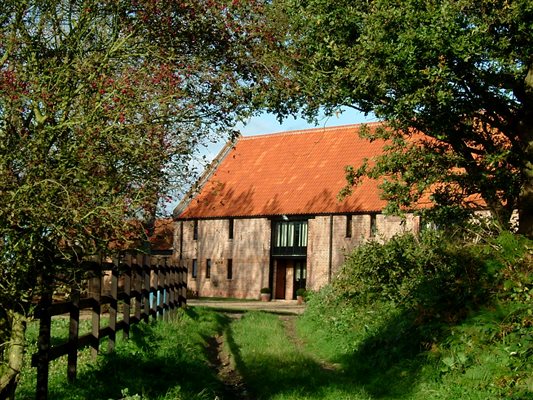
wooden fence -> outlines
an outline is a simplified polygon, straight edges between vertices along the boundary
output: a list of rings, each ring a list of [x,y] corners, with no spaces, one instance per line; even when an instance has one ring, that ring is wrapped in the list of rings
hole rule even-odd
[[[127,255],[109,262],[91,262],[84,266],[85,270],[90,271],[87,281],[87,293],[80,293],[79,288],[73,288],[68,302],[53,302],[50,296],[43,296],[37,308],[36,315],[40,323],[38,342],[38,352],[32,356],[32,366],[37,368],[37,378],[36,399],[46,400],[48,396],[48,374],[50,361],[68,355],[67,377],[70,383],[76,378],[78,350],[90,346],[93,359],[97,356],[102,338],[108,338],[108,352],[114,351],[117,331],[123,331],[123,338],[129,338],[130,325],[143,321],[148,322],[151,317],[155,319],[167,315],[186,302],[186,269],[172,264],[169,257],[140,255],[136,256]],[[67,341],[58,345],[51,345],[52,316],[64,315],[69,318],[69,336]],[[83,314],[92,321],[90,333],[79,336],[80,311],[87,310]],[[108,308],[109,321],[107,326],[101,326],[102,308]]]

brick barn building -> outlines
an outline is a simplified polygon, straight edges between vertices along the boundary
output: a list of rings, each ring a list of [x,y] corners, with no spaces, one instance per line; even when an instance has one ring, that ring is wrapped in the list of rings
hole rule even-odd
[[[384,240],[401,231],[419,231],[419,218],[410,214],[404,219],[380,214],[385,204],[380,198],[377,182],[366,179],[353,190],[353,194],[339,202],[337,194],[346,185],[345,168],[348,164],[357,168],[364,160],[382,152],[383,142],[359,139],[359,124],[339,127],[314,129],[240,138],[233,144],[227,144],[199,181],[195,189],[174,211],[174,256],[188,268],[188,288],[201,296],[212,297],[259,298],[261,288],[270,287],[273,299],[294,299],[298,288],[316,290],[330,281],[351,249],[365,241],[377,239]],[[375,129],[378,124],[368,124],[369,129]]]

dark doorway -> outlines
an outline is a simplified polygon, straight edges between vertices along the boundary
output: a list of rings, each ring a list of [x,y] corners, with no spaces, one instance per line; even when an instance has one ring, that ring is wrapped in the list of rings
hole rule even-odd
[[[296,291],[300,288],[306,288],[306,258],[277,258],[275,262],[274,291],[273,299],[296,299]]]
[[[296,299],[296,293],[299,288],[306,289],[306,277],[307,273],[306,268],[306,260],[294,260],[294,271],[293,278],[294,276],[293,295],[293,299]]]
[[[275,287],[275,294],[274,299],[285,299],[286,291],[286,262],[283,260],[278,260],[276,264],[277,264],[276,268]]]

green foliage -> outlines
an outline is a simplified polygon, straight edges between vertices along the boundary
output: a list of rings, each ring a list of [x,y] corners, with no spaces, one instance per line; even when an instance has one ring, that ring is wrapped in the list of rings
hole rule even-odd
[[[241,117],[251,111],[249,102],[243,100],[255,78],[249,54],[257,43],[256,29],[261,28],[260,3],[249,4],[178,1],[161,2],[143,1],[18,1],[1,1],[0,38],[0,239],[0,263],[5,279],[0,282],[0,302],[20,303],[22,296],[31,297],[39,276],[70,272],[72,265],[84,257],[109,248],[110,242],[121,247],[134,246],[136,240],[145,238],[144,226],[131,222],[137,220],[148,223],[154,218],[157,207],[172,194],[183,190],[195,175],[189,168],[199,146],[222,136],[234,136],[232,128]]]
[[[481,243],[450,242],[430,231],[419,239],[410,235],[398,237],[385,244],[369,243],[356,250],[333,283],[311,297],[299,327],[311,350],[321,356],[342,364],[346,371],[368,392],[376,397],[415,399],[429,398],[501,398],[522,399],[531,395],[533,387],[529,372],[533,366],[531,290],[532,242],[522,237],[505,232],[495,238],[485,237]]]
[[[80,262],[90,256],[120,249],[140,248],[155,217],[174,194],[182,193],[196,176],[193,163],[200,146],[222,137],[233,138],[235,123],[253,111],[251,94],[262,74],[255,60],[255,49],[269,30],[264,26],[263,2],[160,1],[32,0],[0,0],[0,276],[0,337],[7,345],[0,349],[1,370],[9,348],[10,319],[4,317],[10,309],[25,315],[31,313],[31,301],[57,285],[79,283],[84,271],[80,271]],[[0,398],[5,383],[0,380]]]
[[[469,301],[473,301],[480,297],[484,288],[484,278],[478,269],[479,261],[465,248],[450,246],[437,232],[425,231],[419,239],[411,234],[395,237],[384,244],[371,242],[356,249],[346,262],[340,275],[334,285],[337,290],[356,303],[365,304],[375,301],[386,301],[407,309],[418,309],[421,314],[435,315],[450,309],[455,309],[467,306]],[[478,282],[475,286],[469,283]],[[439,290],[435,291],[436,286]]]
[[[316,116],[321,108],[333,114],[341,107],[349,106],[387,121],[386,129],[370,134],[372,138],[389,139],[387,151],[366,169],[365,176],[385,178],[382,188],[391,212],[397,212],[416,203],[432,192],[435,205],[470,207],[473,194],[479,194],[504,227],[513,209],[520,208],[520,230],[532,237],[533,173],[530,162],[533,157],[533,130],[532,126],[533,78],[531,21],[533,13],[531,2],[526,0],[486,0],[475,4],[468,0],[424,1],[403,0],[399,1],[380,0],[369,2],[310,0],[285,0],[275,3],[287,15],[286,36],[281,42],[276,62],[282,63],[293,84],[287,86],[284,79],[272,85],[272,97],[303,109],[309,117]]]

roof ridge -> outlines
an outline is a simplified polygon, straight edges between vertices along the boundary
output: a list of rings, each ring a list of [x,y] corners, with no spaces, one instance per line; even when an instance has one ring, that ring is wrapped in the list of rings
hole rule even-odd
[[[188,203],[182,202],[174,211],[174,218],[179,219],[222,217],[239,217],[264,215],[295,214],[357,213],[380,209],[384,207],[384,202],[379,196],[378,185],[374,180],[366,180],[354,190],[354,194],[339,202],[336,194],[346,185],[345,170],[346,165],[360,166],[364,159],[382,153],[382,142],[365,140],[356,135],[362,126],[367,125],[371,131],[384,124],[382,121],[366,124],[354,124],[315,128],[239,138],[232,148],[232,152],[223,158],[198,192],[193,194]],[[257,140],[249,143],[245,140]]]
[[[172,214],[175,217],[189,206],[194,196],[198,194],[216,171],[218,167],[234,147],[236,142],[229,140],[219,152],[215,158],[207,165],[205,169],[195,182],[189,189],[174,209]]]
[[[243,136],[239,137],[238,141],[244,140],[248,140],[261,139],[266,137],[275,136],[289,136],[301,134],[304,134],[322,131],[323,132],[342,129],[352,129],[357,127],[366,126],[382,125],[384,123],[381,121],[372,121],[374,122],[362,123],[350,124],[334,126],[324,127],[319,127],[303,129],[288,131],[283,131],[261,134],[247,136]]]

